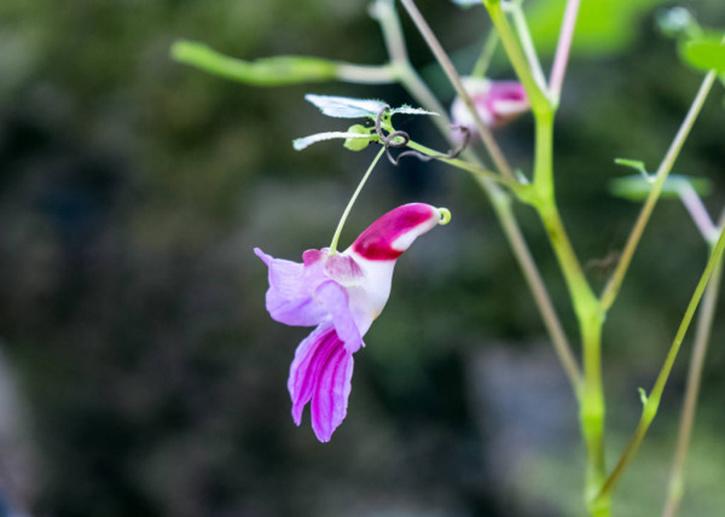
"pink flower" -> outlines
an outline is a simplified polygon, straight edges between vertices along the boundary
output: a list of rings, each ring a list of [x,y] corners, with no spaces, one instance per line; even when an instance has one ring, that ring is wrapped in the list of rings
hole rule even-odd
[[[515,81],[492,81],[485,79],[469,77],[463,79],[464,87],[471,97],[482,120],[488,127],[497,127],[507,123],[529,110],[529,104],[527,96],[521,84]],[[476,126],[472,116],[465,104],[460,98],[455,98],[451,108],[451,116],[455,124],[468,128],[472,132],[476,132]]]
[[[443,211],[426,204],[414,203],[401,206],[381,216],[362,233],[347,250],[338,254],[329,254],[326,249],[304,251],[301,263],[273,258],[255,247],[255,253],[268,267],[269,288],[266,295],[266,308],[273,319],[289,326],[317,326],[298,346],[289,372],[288,387],[292,402],[292,418],[300,426],[304,407],[310,402],[312,428],[320,442],[327,442],[346,416],[353,369],[353,354],[363,346],[363,337],[383,309],[389,296],[395,263],[416,238],[443,221]]]

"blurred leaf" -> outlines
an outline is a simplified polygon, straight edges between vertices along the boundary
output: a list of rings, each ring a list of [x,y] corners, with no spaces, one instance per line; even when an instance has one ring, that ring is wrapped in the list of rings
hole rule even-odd
[[[715,70],[719,73],[725,73],[725,40],[723,35],[709,35],[699,38],[693,39],[683,42],[680,46],[680,55],[685,62],[696,69],[704,71]]]
[[[483,5],[481,0],[452,0],[453,3],[462,7],[468,8],[471,7],[478,5],[478,6],[482,6]]]
[[[614,196],[636,202],[643,201],[649,193],[652,187],[652,183],[648,181],[643,177],[639,175],[632,175],[613,180],[610,184],[610,191]],[[689,183],[699,195],[706,196],[711,192],[712,188],[711,182],[705,178],[671,174],[666,181],[661,194],[662,198],[672,198],[677,197],[683,186]]]
[[[251,62],[230,57],[220,53],[203,44],[189,41],[178,41],[172,45],[171,54],[176,61],[198,68],[209,73],[256,86],[281,86],[299,83],[320,82],[336,79],[338,66],[335,62],[319,58],[300,56],[280,56],[258,59]]]
[[[664,0],[607,0],[605,1],[586,1],[581,4],[572,50],[576,54],[591,56],[605,56],[624,51],[634,40],[640,19],[654,7]],[[530,4],[531,8],[527,10],[527,17],[536,46],[543,54],[552,54],[556,47],[566,0],[541,0]]]

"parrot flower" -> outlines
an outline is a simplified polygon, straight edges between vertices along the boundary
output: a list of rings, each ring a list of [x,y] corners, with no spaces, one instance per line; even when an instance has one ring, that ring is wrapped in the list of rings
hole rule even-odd
[[[327,442],[346,416],[353,369],[353,354],[363,346],[363,337],[383,309],[389,297],[393,272],[397,260],[417,238],[439,224],[448,223],[450,212],[422,203],[411,203],[396,208],[377,219],[343,253],[331,253],[326,249],[304,251],[301,263],[274,258],[255,247],[255,253],[268,268],[269,287],[266,296],[266,308],[273,319],[289,326],[316,327],[297,347],[289,372],[288,387],[292,403],[292,418],[300,426],[304,408],[309,402],[312,428],[319,441]]]
[[[523,87],[518,81],[492,81],[485,79],[468,77],[463,79],[464,87],[471,97],[479,115],[484,124],[490,127],[498,127],[509,122],[529,109],[529,102]],[[472,132],[476,132],[476,126],[471,114],[463,101],[457,97],[451,107],[451,117],[454,123],[466,128]]]

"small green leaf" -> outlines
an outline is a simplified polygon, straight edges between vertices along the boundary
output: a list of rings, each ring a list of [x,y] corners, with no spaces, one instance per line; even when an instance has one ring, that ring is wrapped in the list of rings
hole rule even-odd
[[[648,396],[644,388],[640,387],[638,389],[641,402],[643,406],[646,406],[648,400]]]
[[[680,55],[685,62],[696,69],[704,71],[715,70],[719,73],[725,73],[725,40],[723,35],[714,35],[710,35],[693,39],[683,42],[680,46]]]
[[[648,177],[649,175],[646,169],[644,161],[630,159],[620,158],[615,158],[614,162],[619,165],[631,168],[636,170],[643,174],[643,176]]]
[[[638,202],[643,201],[649,193],[652,187],[652,183],[640,175],[632,175],[613,180],[610,184],[610,192],[615,196],[628,200]],[[665,182],[661,195],[662,198],[673,198],[678,197],[683,187],[688,183],[699,195],[706,196],[711,192],[712,187],[710,181],[705,178],[671,174]]]
[[[188,41],[178,41],[171,46],[171,56],[177,61],[192,66],[212,74],[256,86],[281,86],[299,83],[320,82],[336,79],[338,64],[332,61],[313,57],[297,56],[280,56],[258,59],[254,61],[246,61],[227,56],[216,51],[204,44]]]

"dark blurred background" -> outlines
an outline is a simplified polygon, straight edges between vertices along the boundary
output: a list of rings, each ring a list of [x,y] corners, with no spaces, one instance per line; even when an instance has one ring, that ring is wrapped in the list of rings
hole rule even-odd
[[[328,445],[317,443],[307,422],[298,430],[290,420],[286,376],[294,348],[307,331],[274,324],[264,311],[265,270],[250,250],[259,245],[272,255],[297,259],[303,249],[325,245],[372,152],[350,153],[334,142],[294,153],[291,138],[346,125],[323,117],[302,100],[305,92],[382,97],[393,105],[411,101],[397,86],[371,87],[331,84],[256,90],[171,62],[168,48],[176,38],[198,39],[227,54],[247,58],[296,53],[374,64],[386,60],[378,27],[367,15],[367,2],[252,0],[3,0],[0,4],[0,515],[95,516],[581,516],[582,456],[574,404],[524,282],[484,196],[467,176],[438,165],[410,161],[380,167],[354,210],[344,236],[348,241],[374,217],[400,203],[416,200],[451,207],[454,222],[424,238],[400,261],[389,306],[367,336],[368,347],[358,355],[348,418]],[[622,246],[639,206],[608,195],[609,180],[629,172],[612,164],[615,157],[639,158],[655,169],[693,97],[702,76],[678,62],[675,42],[661,35],[654,23],[661,1],[585,2],[557,127],[557,183],[564,217],[594,284],[601,286],[608,272],[593,265]],[[609,452],[614,459],[639,415],[638,387],[651,385],[705,259],[707,249],[679,202],[660,203],[605,332],[605,373],[609,402]],[[689,467],[689,482],[683,516],[717,516],[724,506],[725,355],[722,310],[718,311]],[[616,498],[616,516],[659,515],[690,348],[685,348],[652,433]],[[722,86],[715,87],[675,169],[712,180],[715,192],[706,202],[715,216],[725,201]],[[464,12],[444,1],[420,0],[420,6],[464,72],[472,64],[488,23],[481,7]],[[577,333],[558,268],[532,211],[520,206],[522,224],[572,337]],[[563,1],[530,0],[530,23],[547,67],[556,38]],[[532,123],[526,116],[498,134],[511,160],[525,170],[530,163]],[[452,94],[412,26],[404,19],[413,60],[447,104]],[[724,26],[725,12],[721,0],[684,2],[705,25]],[[401,117],[401,126],[423,142],[446,148],[428,121]],[[491,75],[508,78],[511,71],[499,59]]]

